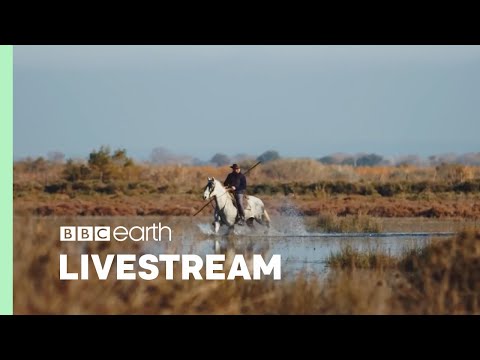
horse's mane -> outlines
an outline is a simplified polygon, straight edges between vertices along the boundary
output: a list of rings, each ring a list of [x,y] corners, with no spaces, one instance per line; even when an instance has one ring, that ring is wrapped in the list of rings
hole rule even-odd
[[[229,192],[223,184],[223,182],[215,178],[211,178],[214,182],[217,189],[219,188],[224,190],[227,195],[229,196],[232,201],[234,201],[234,197],[233,193]]]
[[[215,184],[216,187],[217,185],[223,188],[225,188],[225,187],[221,181],[213,177],[208,179],[210,180],[208,181],[212,181],[213,180]]]
[[[225,188],[225,187],[221,181],[215,178],[213,178],[217,186],[218,185],[219,185],[223,188]]]

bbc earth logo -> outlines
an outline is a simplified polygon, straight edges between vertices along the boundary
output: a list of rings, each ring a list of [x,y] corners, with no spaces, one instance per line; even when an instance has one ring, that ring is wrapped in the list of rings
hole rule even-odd
[[[151,226],[134,226],[130,228],[122,226],[118,226],[112,229],[108,226],[60,226],[60,241],[111,241],[111,239],[118,241],[124,241],[128,239],[135,241],[162,241],[162,238],[172,242],[172,231],[170,227],[155,223]]]

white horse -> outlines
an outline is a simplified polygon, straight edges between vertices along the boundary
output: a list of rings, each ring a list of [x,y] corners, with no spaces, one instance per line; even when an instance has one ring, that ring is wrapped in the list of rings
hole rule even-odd
[[[223,224],[229,227],[229,230],[233,230],[237,217],[237,209],[233,201],[233,195],[224,187],[222,183],[214,178],[208,178],[208,182],[204,191],[203,198],[206,200],[214,197],[216,208],[214,218],[214,223],[215,233],[218,233],[219,228]],[[253,227],[253,222],[254,220],[263,225],[270,226],[270,217],[265,209],[263,201],[256,197],[248,195],[244,207],[245,217],[246,223],[249,227]]]

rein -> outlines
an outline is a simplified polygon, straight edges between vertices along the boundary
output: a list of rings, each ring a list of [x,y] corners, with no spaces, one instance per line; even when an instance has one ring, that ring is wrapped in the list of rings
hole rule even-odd
[[[215,194],[213,198],[216,200],[221,197],[229,193],[229,191],[227,190],[222,194],[218,196],[216,195]],[[213,209],[215,210],[215,205],[213,205],[213,201],[211,201],[210,204],[211,204]],[[214,189],[213,188],[210,192],[210,194],[212,193]],[[222,208],[223,209],[224,209],[226,205]]]

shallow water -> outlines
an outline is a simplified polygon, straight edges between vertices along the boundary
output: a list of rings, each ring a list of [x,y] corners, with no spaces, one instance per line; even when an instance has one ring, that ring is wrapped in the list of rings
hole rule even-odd
[[[294,275],[300,272],[320,274],[327,272],[326,259],[331,254],[341,251],[342,247],[350,246],[361,251],[378,251],[394,256],[398,256],[409,249],[422,247],[431,241],[433,236],[404,234],[400,236],[389,234],[384,236],[380,235],[373,237],[367,236],[329,236],[325,234],[319,234],[319,236],[302,237],[292,236],[258,236],[252,237],[246,236],[226,238],[222,236],[213,236],[209,239],[200,240],[184,239],[180,245],[165,242],[161,243],[147,243],[145,249],[151,252],[194,254],[202,256],[215,253],[219,254],[232,252],[236,254],[243,254],[247,257],[251,254],[262,254],[266,262],[274,254],[280,254],[282,261],[282,275]]]
[[[393,256],[398,256],[409,249],[422,247],[431,241],[440,241],[450,236],[463,227],[462,223],[440,220],[415,219],[410,222],[404,220],[399,228],[396,222],[395,227],[391,225],[384,227],[388,232],[367,234],[353,234],[349,233],[335,234],[307,231],[304,217],[294,214],[287,216],[272,217],[272,228],[265,234],[266,227],[257,224],[254,232],[246,226],[235,228],[235,234],[227,236],[227,229],[223,227],[219,234],[213,234],[210,217],[182,217],[178,216],[162,217],[45,217],[22,219],[16,217],[15,222],[19,221],[23,224],[15,233],[16,241],[28,239],[35,233],[39,241],[58,240],[59,226],[88,226],[97,225],[114,227],[119,226],[131,227],[138,226],[149,226],[160,223],[172,229],[172,240],[138,242],[133,250],[142,253],[161,254],[165,253],[184,254],[196,254],[203,257],[207,254],[227,254],[226,258],[235,254],[243,254],[247,260],[254,254],[262,254],[266,262],[275,254],[281,254],[282,278],[293,276],[301,272],[320,275],[327,273],[326,260],[330,254],[336,253],[346,246],[363,251],[383,252]],[[70,254],[86,252],[88,243],[63,242],[61,246]],[[112,251],[118,253],[132,251],[132,241],[111,242]]]
[[[289,216],[275,219],[275,227],[268,230],[265,235],[266,228],[257,224],[253,231],[247,227],[236,227],[233,234],[227,235],[227,228],[221,227],[219,234],[214,234],[210,223],[200,221],[183,224],[181,233],[177,233],[177,240],[180,236],[181,241],[163,242],[146,242],[143,250],[154,253],[159,252],[189,254],[196,254],[203,257],[207,254],[242,254],[247,258],[254,254],[262,254],[266,262],[270,259],[273,254],[281,254],[282,263],[282,277],[289,277],[300,273],[322,275],[328,271],[326,260],[330,254],[340,252],[343,247],[350,246],[361,251],[370,251],[381,252],[394,256],[399,256],[410,249],[423,247],[434,239],[447,238],[455,233],[446,231],[440,232],[391,232],[367,234],[363,233],[331,233],[307,232],[301,217]]]

